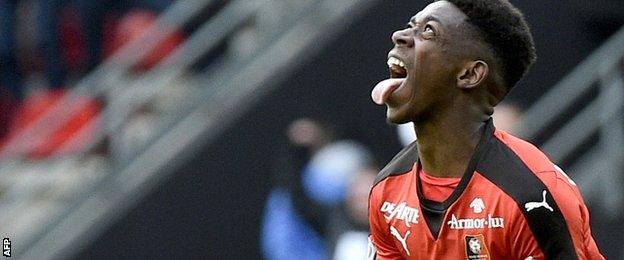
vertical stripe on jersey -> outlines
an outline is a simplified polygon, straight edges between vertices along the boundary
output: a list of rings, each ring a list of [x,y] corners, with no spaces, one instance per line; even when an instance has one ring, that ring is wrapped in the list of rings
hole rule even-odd
[[[491,137],[488,152],[479,163],[476,170],[516,201],[539,245],[547,259],[578,259],[570,233],[563,215],[547,187],[510,148],[495,137]],[[528,202],[543,202],[543,191],[547,191],[546,201],[553,211],[544,207],[537,207],[527,212],[525,206]]]

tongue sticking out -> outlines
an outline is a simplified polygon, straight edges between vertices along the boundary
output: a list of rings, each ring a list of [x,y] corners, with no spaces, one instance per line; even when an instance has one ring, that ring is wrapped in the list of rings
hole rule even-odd
[[[392,78],[381,81],[377,84],[372,91],[371,95],[374,102],[379,105],[384,105],[388,97],[395,89],[399,87],[401,83],[406,79],[404,78]]]

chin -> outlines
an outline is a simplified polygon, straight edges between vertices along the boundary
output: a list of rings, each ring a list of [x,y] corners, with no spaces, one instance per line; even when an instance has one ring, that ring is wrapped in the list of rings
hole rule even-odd
[[[395,109],[388,107],[386,117],[387,115],[387,122],[391,123],[392,124],[402,124],[406,123],[411,122],[413,117],[406,111],[398,109]]]

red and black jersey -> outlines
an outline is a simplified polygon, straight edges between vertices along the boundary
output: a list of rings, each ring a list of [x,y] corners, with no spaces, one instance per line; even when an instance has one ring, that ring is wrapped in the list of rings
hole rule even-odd
[[[445,201],[437,202],[426,199],[423,195],[418,173],[420,168],[416,142],[402,150],[379,174],[372,189],[369,200],[369,217],[371,232],[371,247],[368,255],[380,259],[605,259],[598,250],[590,231],[588,211],[578,189],[572,180],[533,145],[494,128],[490,119],[467,168],[457,187]]]

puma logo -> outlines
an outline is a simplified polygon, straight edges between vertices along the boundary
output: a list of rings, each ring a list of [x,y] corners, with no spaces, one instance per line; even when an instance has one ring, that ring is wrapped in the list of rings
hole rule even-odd
[[[411,231],[408,230],[403,238],[399,232],[394,226],[390,226],[390,233],[394,236],[395,236],[397,240],[401,243],[407,254],[409,257],[410,253],[409,250],[407,246],[406,241],[407,238],[411,232]]]
[[[528,212],[536,208],[543,207],[551,211],[551,212],[555,211],[549,205],[546,201],[546,196],[547,192],[545,189],[542,194],[543,198],[543,200],[539,202],[531,202],[525,203],[525,207],[527,212]]]

